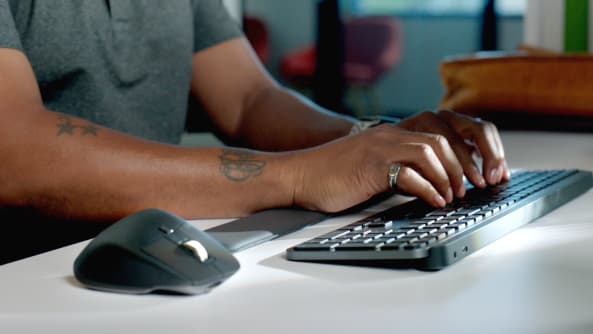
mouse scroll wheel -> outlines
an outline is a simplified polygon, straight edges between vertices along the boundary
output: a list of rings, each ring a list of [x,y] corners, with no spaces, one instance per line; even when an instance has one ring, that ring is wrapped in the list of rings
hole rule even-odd
[[[190,251],[199,259],[202,263],[208,260],[209,256],[209,255],[205,247],[199,242],[195,240],[191,240],[184,242],[181,246]]]

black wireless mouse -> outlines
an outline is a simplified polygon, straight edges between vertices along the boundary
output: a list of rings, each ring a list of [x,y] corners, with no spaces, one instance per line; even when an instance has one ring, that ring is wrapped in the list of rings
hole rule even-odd
[[[81,283],[89,288],[114,292],[137,294],[156,292],[169,292],[185,294],[196,294],[205,293],[231,276],[239,269],[239,262],[221,243],[204,232],[194,227],[181,218],[158,209],[145,209],[122,219],[103,231],[87,245],[74,262],[74,274]]]

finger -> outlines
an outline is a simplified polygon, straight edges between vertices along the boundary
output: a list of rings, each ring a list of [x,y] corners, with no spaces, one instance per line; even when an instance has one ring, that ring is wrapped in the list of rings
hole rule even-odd
[[[403,192],[422,199],[429,204],[436,207],[444,207],[446,203],[445,199],[440,194],[433,186],[433,185],[414,170],[408,167],[401,167],[397,180],[397,188]]]
[[[499,183],[508,170],[504,156],[504,151],[501,139],[496,128],[492,123],[472,118],[444,110],[446,111],[439,111],[439,117],[442,117],[447,123],[461,138],[470,140],[475,143],[483,159],[483,175],[487,182],[492,185]]]
[[[491,122],[481,122],[480,125],[476,126],[476,130],[477,136],[475,140],[479,150],[482,152],[483,164],[483,171],[485,176],[491,185],[494,185],[500,183],[506,173],[505,164],[504,151],[496,128]],[[485,152],[482,151],[482,147],[486,148]]]
[[[453,150],[457,156],[463,168],[464,173],[472,184],[480,188],[484,188],[487,184],[486,181],[482,175],[474,157],[477,151],[475,146],[470,143],[468,143],[447,126],[446,127],[446,135],[449,140]]]
[[[445,169],[450,181],[452,189],[454,189],[454,194],[458,197],[464,197],[466,189],[463,180],[464,169],[457,155],[449,143],[448,139],[444,136],[440,134],[430,134],[406,132],[401,134],[402,139],[427,144],[431,146]],[[439,121],[434,123],[434,127],[438,127],[443,122]]]
[[[453,201],[453,193],[450,181],[446,171],[440,160],[430,145],[422,143],[413,142],[400,144],[393,147],[398,157],[398,161],[392,161],[392,163],[401,163],[412,167],[422,175],[426,180],[430,182],[433,186],[447,202]]]
[[[448,122],[435,114],[430,112],[421,113],[422,123],[415,126],[423,131],[427,131],[445,136],[454,152],[462,167],[464,173],[472,184],[482,188],[486,186],[486,182],[482,176],[473,158],[475,148],[473,145],[469,144],[448,125]],[[457,188],[458,196],[462,194],[461,189],[465,189],[462,178],[461,176],[459,181],[455,180],[459,188]]]
[[[463,172],[468,178],[471,183],[482,188],[486,186],[486,182],[482,175],[478,166],[473,158],[476,149],[474,145],[467,142],[449,126],[446,117],[441,117],[440,112],[438,115],[433,112],[425,111],[408,120],[404,127],[417,131],[436,133],[446,137],[455,153],[463,168]],[[458,189],[458,195],[462,192]],[[464,188],[464,186],[459,186]]]
[[[502,164],[502,168],[503,172],[502,173],[502,177],[501,181],[506,181],[510,180],[511,176],[511,173],[507,162],[503,144],[500,135],[500,134],[497,129],[496,132],[496,137],[499,147],[500,152],[502,152],[503,160]]]

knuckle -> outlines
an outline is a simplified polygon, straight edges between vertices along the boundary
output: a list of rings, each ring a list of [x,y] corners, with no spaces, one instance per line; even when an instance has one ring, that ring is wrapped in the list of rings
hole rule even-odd
[[[503,166],[506,162],[505,158],[502,156],[495,158],[495,160],[494,160],[496,165],[499,166]]]
[[[491,129],[496,129],[496,128],[495,124],[489,121],[483,121],[483,124],[487,127]]]
[[[492,123],[488,121],[481,121],[478,123],[480,131],[484,133],[497,131],[497,130],[496,126]]]
[[[434,135],[430,135],[430,139],[434,146],[443,149],[448,147],[449,145],[449,143],[446,137],[442,135],[438,134],[432,134]]]
[[[433,157],[433,150],[431,146],[427,144],[422,143],[417,145],[417,152],[418,156],[422,158],[422,159],[429,160]]]
[[[390,128],[386,126],[380,126],[373,128],[372,131],[369,131],[369,135],[372,136],[373,140],[378,141],[384,141],[390,139],[392,135],[392,132]]]
[[[419,114],[419,118],[429,120],[433,119],[437,117],[434,112],[427,110],[423,111]]]

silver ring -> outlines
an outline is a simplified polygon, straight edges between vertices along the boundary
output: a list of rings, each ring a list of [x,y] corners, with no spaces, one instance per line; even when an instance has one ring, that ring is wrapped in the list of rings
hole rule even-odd
[[[388,176],[389,185],[391,189],[395,189],[397,185],[397,181],[401,166],[399,163],[393,163],[390,167],[389,169]]]

